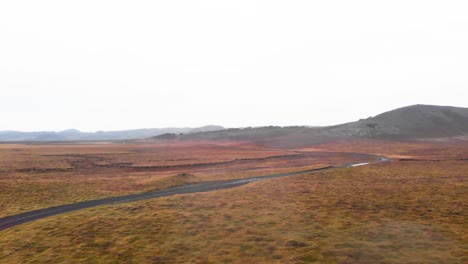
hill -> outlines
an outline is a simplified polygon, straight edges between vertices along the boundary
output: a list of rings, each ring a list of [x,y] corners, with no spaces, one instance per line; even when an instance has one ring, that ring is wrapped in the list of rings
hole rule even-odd
[[[385,139],[417,139],[444,138],[462,136],[468,135],[468,108],[462,108],[446,106],[422,105],[412,105],[383,113],[373,117],[346,124],[335,126],[329,128],[330,132],[348,136],[354,136]]]
[[[153,140],[207,140],[230,141],[247,141],[269,146],[282,147],[288,147],[310,145],[322,143],[336,140],[365,138],[391,140],[437,140],[468,139],[468,108],[428,105],[412,105],[383,113],[373,117],[339,125],[324,127],[314,127],[304,126],[282,127],[274,126],[224,129],[223,127],[210,125],[198,128],[157,128],[114,131],[83,132],[73,129],[56,132],[34,132],[0,131],[0,141],[48,141],[91,140],[109,140],[142,139],[149,138]]]
[[[373,117],[339,125],[324,127],[308,127],[304,126],[286,127],[278,127],[272,126],[266,127],[235,129],[187,134],[172,136],[171,139],[188,140],[225,140],[246,141],[274,147],[291,147],[317,144],[337,140],[366,138],[365,139],[403,140],[468,139],[468,108],[428,105],[413,105],[386,112]]]
[[[92,140],[115,140],[138,139],[147,138],[169,133],[173,133],[176,134],[206,131],[225,129],[220,126],[205,126],[198,128],[160,128],[140,129],[116,131],[81,132],[75,129],[71,129],[57,132],[51,131],[30,132],[12,131],[0,131],[0,141],[69,141]]]

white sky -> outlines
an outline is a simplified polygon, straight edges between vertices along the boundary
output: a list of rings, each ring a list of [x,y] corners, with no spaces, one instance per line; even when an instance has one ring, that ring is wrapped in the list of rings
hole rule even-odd
[[[84,131],[111,130],[151,127],[222,125],[228,127],[270,125],[329,125],[352,121],[399,107],[419,103],[468,107],[468,1],[428,0],[380,1],[252,1],[193,1],[98,1],[0,1],[0,130],[57,130],[76,128]]]

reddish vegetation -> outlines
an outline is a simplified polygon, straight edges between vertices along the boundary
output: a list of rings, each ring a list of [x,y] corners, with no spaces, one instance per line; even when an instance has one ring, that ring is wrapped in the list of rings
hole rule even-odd
[[[46,207],[79,201],[165,188],[172,186],[198,182],[257,176],[285,172],[304,170],[331,165],[368,160],[370,157],[349,153],[337,153],[266,148],[244,143],[224,142],[209,143],[205,142],[188,142],[174,143],[144,143],[112,144],[108,143],[56,145],[51,144],[37,145],[24,145],[4,144],[0,146],[0,216],[8,215]],[[192,177],[177,177],[182,173],[189,173]]]
[[[349,152],[367,152],[384,154],[395,157],[405,157],[405,161],[400,161],[334,170],[256,182],[235,188],[203,193],[180,195],[125,204],[100,207],[40,220],[5,230],[0,235],[0,258],[6,263],[200,263],[362,263],[366,264],[405,263],[467,263],[466,207],[468,162],[466,158],[466,145],[450,145],[414,142],[407,143],[363,141],[347,144],[340,142],[302,151],[303,155],[297,156],[297,150],[285,152],[278,158],[262,159],[262,149],[250,146],[246,150],[258,150],[260,160],[231,163],[196,169],[190,174],[166,176],[161,171],[134,171],[122,166],[122,173],[104,178],[100,173],[120,171],[117,167],[106,168],[88,178],[78,170],[68,176],[74,183],[68,194],[77,194],[85,188],[76,179],[86,178],[91,191],[98,182],[99,188],[117,187],[114,182],[136,189],[129,182],[147,187],[171,179],[175,185],[188,180],[202,180],[244,176],[250,173],[265,172],[258,167],[266,166],[274,170],[292,170],[311,161],[324,162],[345,162],[359,157]],[[36,183],[36,178],[43,179],[41,193],[45,195],[52,183],[62,182],[59,174],[52,172],[36,172],[19,179]],[[16,180],[3,179],[3,183],[16,184]],[[212,147],[210,155],[215,156],[217,147]],[[63,192],[64,186],[55,186]],[[20,198],[13,192],[10,197]],[[92,172],[90,167],[83,172]],[[139,156],[128,154],[135,159]]]
[[[348,152],[369,153],[391,157],[397,159],[437,160],[468,160],[468,141],[450,142],[452,143],[444,142],[402,141],[363,140],[362,140],[356,140],[352,141],[340,141],[332,143],[315,146],[312,150],[319,151]]]

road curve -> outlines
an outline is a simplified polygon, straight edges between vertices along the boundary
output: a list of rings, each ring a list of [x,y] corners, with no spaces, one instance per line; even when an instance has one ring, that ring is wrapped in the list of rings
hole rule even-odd
[[[127,195],[80,202],[41,209],[19,214],[0,218],[0,231],[25,223],[52,216],[74,211],[105,205],[119,204],[153,198],[182,194],[205,192],[222,189],[231,188],[247,184],[252,182],[269,179],[298,175],[307,173],[331,170],[335,169],[366,165],[381,162],[389,161],[389,159],[384,157],[368,155],[377,159],[366,163],[354,163],[337,166],[331,166],[320,168],[294,172],[268,175],[248,178],[219,181],[205,182],[181,186],[160,190],[136,194]]]

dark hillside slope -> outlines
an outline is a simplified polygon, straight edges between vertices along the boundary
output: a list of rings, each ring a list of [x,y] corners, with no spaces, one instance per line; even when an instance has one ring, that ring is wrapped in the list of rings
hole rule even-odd
[[[460,136],[468,135],[468,108],[463,108],[444,106],[422,105],[413,105],[386,112],[370,118],[328,128],[330,132],[345,136],[353,136],[374,138],[387,139],[423,139]]]
[[[215,141],[239,141],[250,142],[261,145],[272,147],[298,147],[308,145],[318,144],[344,138],[343,136],[336,134],[332,134],[322,128],[315,128],[303,126],[282,127],[276,126],[267,126],[269,127],[243,128],[236,128],[217,131],[178,135],[169,139],[175,140]],[[165,138],[158,136],[152,138],[155,140],[164,140]]]
[[[414,105],[386,112],[373,117],[349,123],[326,127],[308,127],[304,126],[286,127],[279,127],[275,126],[237,129],[229,129],[180,135],[174,135],[169,139],[176,140],[206,140],[245,141],[275,147],[297,147],[318,144],[338,140],[365,138],[392,140],[424,140],[446,138],[451,139],[455,137],[459,139],[468,139],[468,108],[426,105]],[[155,137],[154,140],[164,140],[164,137]]]

